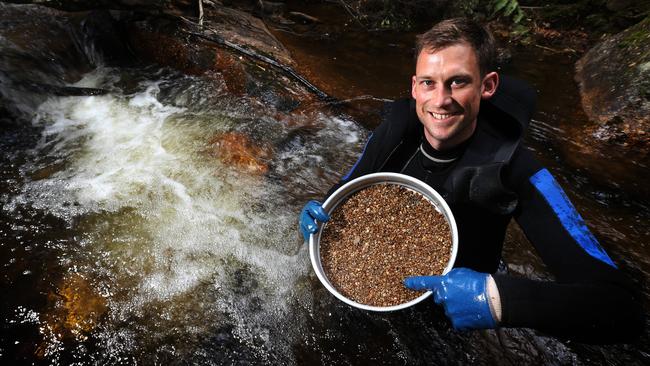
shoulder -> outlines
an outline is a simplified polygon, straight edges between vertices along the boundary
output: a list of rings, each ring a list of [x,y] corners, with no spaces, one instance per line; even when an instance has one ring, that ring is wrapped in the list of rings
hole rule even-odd
[[[506,184],[511,187],[517,187],[528,182],[530,178],[544,167],[537,159],[532,151],[523,145],[519,145],[515,151],[511,160],[506,169]]]
[[[494,105],[510,114],[519,121],[529,121],[536,108],[536,91],[528,82],[506,75],[501,75],[499,88],[491,100]]]
[[[500,116],[505,114],[512,118],[523,132],[527,127],[536,107],[536,94],[535,90],[529,83],[507,75],[500,75],[500,82],[496,92],[485,105],[482,104],[481,108],[489,110],[486,112],[496,113]],[[502,117],[497,118],[502,119]]]

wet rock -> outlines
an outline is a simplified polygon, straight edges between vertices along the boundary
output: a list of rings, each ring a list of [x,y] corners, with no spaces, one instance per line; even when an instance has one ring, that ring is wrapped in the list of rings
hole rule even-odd
[[[188,74],[208,76],[223,82],[230,93],[237,95],[258,98],[266,105],[280,111],[290,111],[302,103],[312,101],[319,92],[293,70],[294,61],[284,47],[274,36],[270,34],[261,20],[241,11],[213,4],[205,9],[202,27],[185,16],[161,16],[152,14],[143,19],[129,24],[127,33],[130,38],[131,46],[141,60],[171,67]]]
[[[118,22],[108,10],[94,10],[89,12],[87,16],[81,21],[81,34],[82,44],[92,49],[85,53],[92,58],[91,61],[94,65],[121,66],[128,66],[133,64],[135,60],[133,54],[126,45],[126,40]],[[117,12],[113,12],[119,17],[123,13]]]
[[[246,135],[234,132],[230,132],[214,136],[210,142],[212,153],[216,155],[223,164],[249,173],[262,175],[267,173],[269,169],[268,162],[272,155],[272,150],[269,146],[257,145]]]
[[[303,24],[322,23],[321,20],[313,16],[300,12],[293,11],[288,13],[288,17],[292,20]]]
[[[576,78],[580,86],[582,105],[589,119],[597,123],[590,132],[598,139],[628,146],[637,146],[646,149],[650,146],[650,137],[648,133],[650,126],[650,16],[645,20],[630,28],[599,43],[589,51],[578,61]]]
[[[630,7],[636,3],[640,3],[640,1],[636,0],[607,0],[606,2],[606,6],[608,10],[615,11],[620,11]]]
[[[89,334],[100,322],[102,317],[106,312],[108,308],[105,299],[97,293],[89,281],[79,274],[75,273],[65,277],[59,285],[56,292],[48,294],[48,300],[51,310],[44,314],[44,320],[51,334],[60,339],[72,338],[78,341],[83,341],[87,339]]]
[[[78,80],[82,74],[91,70],[92,66],[73,35],[78,34],[78,25],[84,19],[84,14],[72,14],[34,5],[17,5],[0,3],[0,47],[2,51],[2,57],[0,61],[0,72],[4,72],[12,80],[26,80],[36,82],[47,82],[51,84],[71,82]],[[20,20],[29,18],[29,22]]]
[[[219,35],[225,40],[254,50],[263,55],[267,55],[280,63],[284,65],[292,66],[294,62],[286,49],[268,30],[262,20],[244,12],[238,10],[225,7],[215,6],[206,9],[205,13],[204,22],[206,28]]]
[[[20,5],[0,3],[0,13],[4,15],[0,21],[0,48],[2,52],[0,59],[0,77],[5,76],[3,83],[9,84],[11,88],[43,94],[48,93],[59,95],[89,95],[101,93],[101,91],[84,90],[66,85],[77,81],[86,73],[99,65],[116,66],[132,65],[134,59],[122,39],[116,22],[108,11],[77,12],[71,13],[36,5]],[[29,18],[29,22],[19,20]]]
[[[246,79],[244,67],[240,59],[232,53],[219,48],[213,44],[190,35],[182,31],[182,24],[179,19],[151,17],[147,19],[127,24],[131,47],[138,57],[146,61],[173,68],[190,75],[204,75],[216,77],[215,72],[223,79],[229,92],[239,95],[244,94]]]
[[[285,8],[285,4],[281,2],[275,2],[259,0],[255,2],[255,12],[260,15],[265,16],[279,16],[284,12]]]
[[[84,11],[96,9],[124,9],[146,11],[160,10],[174,5],[178,6],[178,3],[183,3],[183,0],[44,0],[11,0],[6,2],[29,3],[42,5],[56,9],[68,11]]]

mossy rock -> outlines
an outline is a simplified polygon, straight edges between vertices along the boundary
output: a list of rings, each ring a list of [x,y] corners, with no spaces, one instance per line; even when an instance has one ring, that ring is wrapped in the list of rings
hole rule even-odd
[[[577,63],[576,79],[580,86],[582,105],[589,119],[597,123],[593,131],[598,138],[622,143],[626,145],[637,145],[647,150],[650,145],[650,139],[647,132],[650,125],[650,16],[644,20],[620,33],[606,39],[589,50]]]

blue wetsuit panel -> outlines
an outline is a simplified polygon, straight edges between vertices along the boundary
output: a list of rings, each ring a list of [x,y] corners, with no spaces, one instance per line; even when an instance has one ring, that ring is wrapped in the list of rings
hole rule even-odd
[[[347,181],[352,173],[353,173],[355,169],[363,157],[368,146],[372,138],[372,133],[371,133],[366,143],[362,152],[359,157],[355,163],[346,175],[342,178],[340,179],[343,181]]]
[[[589,230],[581,217],[557,182],[547,169],[542,169],[530,178],[530,181],[546,200],[557,216],[563,226],[575,241],[590,255],[595,258],[616,268],[616,266]]]

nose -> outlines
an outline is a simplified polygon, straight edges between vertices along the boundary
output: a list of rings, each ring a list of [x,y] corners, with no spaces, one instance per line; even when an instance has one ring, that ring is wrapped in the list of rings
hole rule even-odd
[[[451,88],[447,87],[436,88],[432,93],[431,100],[435,107],[444,107],[450,105],[452,102],[452,97]]]

